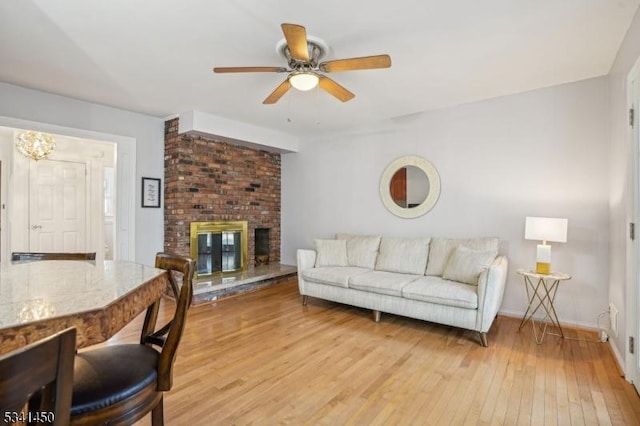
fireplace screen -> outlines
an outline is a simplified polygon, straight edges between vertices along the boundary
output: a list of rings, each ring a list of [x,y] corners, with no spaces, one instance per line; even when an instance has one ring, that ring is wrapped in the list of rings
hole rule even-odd
[[[242,251],[241,236],[240,232],[224,232],[219,234],[207,233],[198,235],[197,273],[200,275],[221,272],[234,271],[242,268]]]
[[[246,222],[192,222],[191,227],[191,253],[196,262],[196,277],[242,270],[246,262]]]

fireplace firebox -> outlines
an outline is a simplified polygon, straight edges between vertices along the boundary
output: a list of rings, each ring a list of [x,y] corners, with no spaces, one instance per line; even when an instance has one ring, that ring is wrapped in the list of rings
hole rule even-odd
[[[191,257],[196,260],[196,270],[195,277],[199,278],[247,269],[247,233],[248,223],[244,221],[224,221],[222,222],[192,222],[190,228],[190,247]]]
[[[255,265],[264,265],[269,263],[270,243],[270,237],[269,239],[270,232],[270,228],[255,228]]]

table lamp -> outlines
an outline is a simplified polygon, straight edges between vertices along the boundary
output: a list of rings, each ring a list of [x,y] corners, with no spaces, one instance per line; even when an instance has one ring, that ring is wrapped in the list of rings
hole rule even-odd
[[[567,233],[568,219],[562,218],[530,217],[526,217],[525,228],[525,239],[542,241],[542,244],[537,244],[536,272],[540,274],[549,274],[551,271],[551,246],[546,242],[567,242]]]

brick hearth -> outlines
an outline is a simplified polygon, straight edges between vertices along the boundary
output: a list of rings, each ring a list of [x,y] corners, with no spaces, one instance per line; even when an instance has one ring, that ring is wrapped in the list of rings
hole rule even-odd
[[[277,264],[280,260],[280,245],[281,159],[279,154],[235,145],[205,137],[178,133],[178,118],[165,122],[165,126],[164,243],[164,250],[190,256],[189,230],[191,221],[228,221],[246,220],[248,224],[248,266],[254,266],[255,252],[254,236],[256,228],[269,228],[269,260]]]

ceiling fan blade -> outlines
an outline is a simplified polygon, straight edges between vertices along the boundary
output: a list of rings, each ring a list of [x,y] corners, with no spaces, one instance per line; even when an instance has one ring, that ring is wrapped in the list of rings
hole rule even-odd
[[[281,26],[292,58],[298,61],[308,62],[310,60],[309,56],[306,31],[305,27],[299,25],[283,23]]]
[[[281,67],[216,67],[212,69],[214,73],[233,73],[254,72],[288,72],[287,68]]]
[[[391,59],[388,54],[380,55],[343,59],[323,62],[319,66],[320,70],[327,72],[334,72],[370,69],[389,68],[391,65]]]
[[[318,85],[319,84],[320,88],[324,90],[335,97],[343,102],[349,101],[355,97],[355,95],[339,84],[333,80],[325,76],[320,76]]]
[[[291,85],[287,79],[282,82],[263,102],[263,104],[273,104],[277,102],[291,87]]]

